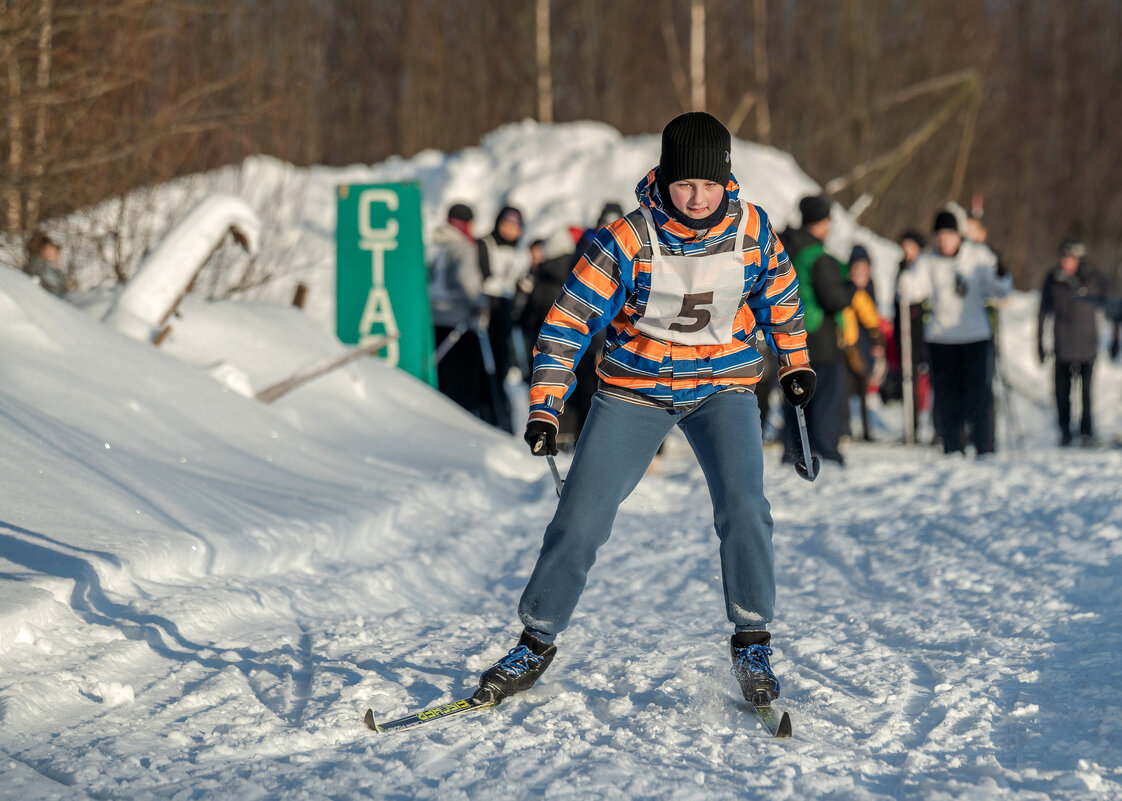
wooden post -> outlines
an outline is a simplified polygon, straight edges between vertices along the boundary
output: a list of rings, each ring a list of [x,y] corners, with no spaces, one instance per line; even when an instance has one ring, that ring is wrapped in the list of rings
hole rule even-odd
[[[306,284],[302,283],[298,283],[293,298],[292,305],[302,310],[305,308],[308,292],[308,288]]]
[[[264,403],[271,403],[295,389],[319,377],[348,364],[365,355],[374,355],[385,348],[390,338],[385,336],[375,336],[367,343],[357,348],[348,350],[342,354],[325,358],[308,365],[294,373],[291,377],[263,389],[256,394],[256,399]]]

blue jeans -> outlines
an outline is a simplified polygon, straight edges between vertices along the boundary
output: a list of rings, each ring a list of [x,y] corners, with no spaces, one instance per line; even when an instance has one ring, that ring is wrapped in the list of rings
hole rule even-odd
[[[764,495],[761,426],[756,396],[750,391],[725,391],[712,396],[697,406],[683,411],[647,407],[597,394],[579,439],[555,514],[546,530],[539,558],[519,603],[519,615],[526,629],[539,639],[550,643],[567,626],[582,592],[599,547],[608,540],[619,505],[635,489],[662,442],[675,424],[681,427],[702,468],[713,504],[715,528],[719,539],[726,612],[736,631],[765,629],[772,618],[775,590],[771,508]]]

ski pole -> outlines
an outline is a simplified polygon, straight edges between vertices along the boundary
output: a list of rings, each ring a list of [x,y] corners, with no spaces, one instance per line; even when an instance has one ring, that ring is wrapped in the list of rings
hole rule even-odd
[[[467,322],[461,322],[447,335],[434,352],[434,362],[439,363],[444,357],[460,339],[466,331],[468,326]]]
[[[901,341],[899,344],[903,387],[904,425],[904,439],[906,444],[910,445],[915,444],[916,438],[915,377],[913,373],[913,350],[911,324],[911,305],[904,300],[900,300]]]
[[[796,460],[795,467],[798,474],[805,479],[812,482],[817,478],[820,468],[820,461],[817,456],[812,456],[810,448],[804,413],[802,406],[795,406],[803,453],[803,462]]]
[[[552,473],[554,479],[558,497],[560,497],[564,482],[560,475],[554,459],[553,455],[547,453],[546,458]],[[542,432],[535,441],[532,447],[532,452],[536,454],[540,453],[546,446],[547,435]]]
[[[485,371],[489,377],[492,397],[492,407],[495,415],[496,425],[502,427],[502,422],[504,415],[504,408],[500,400],[500,393],[506,392],[503,386],[503,377],[496,376],[496,366],[489,336],[486,326],[479,324],[476,329]]]
[[[1006,420],[1007,435],[1012,450],[1016,451],[1023,442],[1024,436],[1017,417],[1012,401],[1012,388],[1005,374],[995,338],[994,364],[1000,398]]]
[[[547,454],[546,458],[553,475],[556,487],[558,497],[560,497],[564,483],[564,480],[561,478],[553,456]]]

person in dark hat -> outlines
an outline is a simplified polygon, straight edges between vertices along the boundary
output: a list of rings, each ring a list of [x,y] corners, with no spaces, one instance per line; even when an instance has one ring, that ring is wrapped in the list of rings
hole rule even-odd
[[[899,286],[901,301],[911,304],[930,302],[931,322],[924,330],[930,353],[934,400],[933,413],[936,433],[941,438],[945,453],[964,453],[968,442],[974,446],[976,455],[983,456],[993,451],[992,422],[993,330],[987,308],[987,300],[1006,296],[1012,290],[1012,281],[995,255],[987,246],[964,239],[958,216],[948,208],[936,213],[934,224],[934,247],[919,257],[911,269],[901,275]]]
[[[803,303],[810,361],[817,375],[816,396],[806,408],[806,423],[812,454],[844,466],[839,444],[848,417],[846,398],[847,372],[845,353],[839,345],[838,316],[852,303],[855,287],[847,281],[845,265],[826,251],[824,242],[831,229],[831,200],[823,194],[803,197],[798,203],[803,225],[799,228],[789,227],[780,235],[798,277],[800,295]],[[797,420],[793,409],[785,408],[783,462],[795,462],[801,454]]]
[[[857,397],[862,427],[862,439],[873,442],[867,399],[871,382],[884,372],[884,342],[872,279],[872,261],[864,245],[857,244],[852,248],[848,265],[848,279],[855,289],[851,303],[842,313],[841,344],[844,350],[847,373],[847,416],[848,418],[848,398]]]
[[[1045,333],[1047,325],[1051,321],[1054,362],[1054,386],[1061,445],[1066,446],[1072,442],[1070,397],[1075,380],[1080,384],[1082,408],[1080,427],[1081,442],[1085,447],[1094,443],[1092,405],[1092,377],[1099,346],[1099,334],[1096,307],[1105,293],[1103,281],[1086,259],[1086,247],[1080,239],[1069,238],[1062,242],[1059,251],[1059,263],[1048,272],[1041,290],[1037,332],[1037,353],[1041,363],[1046,362]]]
[[[488,343],[492,353],[493,369],[492,385],[494,419],[487,421],[510,433],[514,433],[510,401],[505,388],[506,378],[514,363],[516,351],[513,339],[515,332],[515,299],[520,283],[530,274],[530,251],[520,246],[523,229],[523,215],[517,207],[506,205],[498,213],[493,231],[479,240],[479,260],[484,279],[483,290],[490,300],[490,318],[488,328]]]
[[[763,456],[759,412],[753,390],[759,380],[761,358],[755,347],[758,332],[778,354],[780,382],[788,401],[804,405],[814,394],[815,377],[807,358],[801,306],[793,270],[763,208],[742,201],[731,168],[731,138],[727,129],[711,115],[697,112],[677,116],[663,130],[660,162],[636,186],[639,207],[601,229],[570,275],[542,327],[537,342],[525,440],[535,456],[555,455],[558,418],[574,388],[574,367],[598,330],[607,333],[598,369],[599,385],[541,550],[517,609],[523,629],[518,645],[481,676],[477,700],[493,702],[533,686],[556,654],[555,638],[569,625],[599,547],[609,538],[618,507],[639,482],[667,433],[675,426],[682,428],[709,482],[720,549],[726,612],[732,631],[733,672],[746,698],[763,701],[778,695],[779,686],[769,662],[775,586],[771,537],[773,523],[763,489]],[[655,606],[652,599],[636,597],[642,615]]]
[[[890,368],[881,395],[885,401],[903,400],[906,392],[910,397],[911,419],[905,424],[910,426],[910,436],[905,437],[909,441],[914,441],[921,413],[926,411],[926,402],[929,395],[929,367],[924,336],[924,320],[928,310],[926,304],[901,304],[898,287],[901,277],[910,269],[927,245],[926,236],[914,229],[906,229],[898,238],[902,253],[894,283],[893,347],[889,355]],[[905,309],[908,315],[906,322],[903,316]],[[911,363],[905,366],[905,359]]]
[[[466,204],[458,203],[449,208],[445,223],[434,230],[429,250],[429,297],[436,345],[438,386],[441,392],[481,419],[492,423],[495,417],[490,382],[485,366],[480,331],[485,330],[490,302],[482,290],[483,278],[478,259],[477,243],[472,234],[473,212]]]

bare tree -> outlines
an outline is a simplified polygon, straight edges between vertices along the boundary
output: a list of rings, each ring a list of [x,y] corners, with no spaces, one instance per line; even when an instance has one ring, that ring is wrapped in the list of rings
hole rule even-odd
[[[537,0],[536,25],[536,51],[538,70],[538,100],[539,104],[538,117],[540,122],[548,124],[553,122],[553,104],[550,26],[550,0]]]

